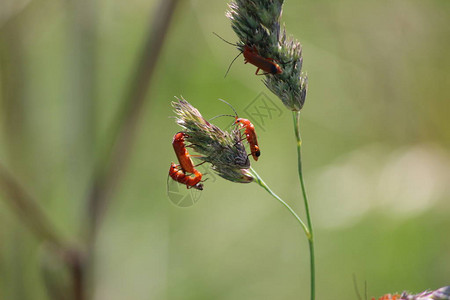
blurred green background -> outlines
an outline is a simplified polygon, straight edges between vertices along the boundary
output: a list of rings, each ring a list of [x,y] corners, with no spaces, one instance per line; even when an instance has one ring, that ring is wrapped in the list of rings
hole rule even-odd
[[[417,292],[450,284],[450,4],[444,0],[355,1],[286,1],[282,17],[288,31],[303,43],[304,69],[309,75],[309,89],[301,120],[305,174],[316,233],[317,299],[357,299],[351,276],[355,273],[361,292],[366,281],[370,297],[403,290]],[[184,96],[208,118],[232,111],[217,98],[227,99],[244,118],[246,108],[263,91],[283,112],[265,120],[265,127],[257,132],[262,153],[258,162],[251,164],[274,190],[303,215],[296,168],[296,152],[291,115],[254,74],[255,68],[238,59],[224,80],[225,70],[238,51],[212,35],[212,30],[231,42],[237,40],[224,14],[228,1],[179,1],[148,92],[128,164],[116,188],[100,229],[95,250],[95,270],[90,282],[93,299],[307,299],[309,294],[309,267],[307,242],[296,222],[283,207],[255,184],[235,184],[219,178],[207,180],[199,202],[190,208],[175,207],[165,194],[169,162],[176,160],[171,144],[173,134],[178,131],[170,104],[174,96]],[[111,1],[3,0],[0,5],[1,121],[0,160],[43,207],[62,235],[82,241],[86,200],[96,156],[121,105],[158,6],[156,0]],[[0,299],[49,299],[45,286],[42,265],[53,258],[5,202],[0,200]],[[216,123],[227,126],[225,118]]]

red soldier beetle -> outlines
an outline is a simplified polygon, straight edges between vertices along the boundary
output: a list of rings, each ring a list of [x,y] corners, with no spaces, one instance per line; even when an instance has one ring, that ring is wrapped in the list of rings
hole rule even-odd
[[[244,64],[250,63],[257,67],[255,75],[280,74],[283,72],[281,68],[278,64],[274,62],[274,59],[270,58],[265,58],[259,55],[255,45],[254,44],[252,48],[245,44],[243,52],[244,58]],[[262,70],[266,73],[258,74],[259,70]]]
[[[227,114],[217,116],[211,119],[211,120],[218,117],[225,116],[229,116],[235,118],[235,120],[234,124],[239,124],[240,127],[244,129],[244,133],[246,137],[248,143],[249,143],[251,154],[254,160],[257,161],[259,156],[260,156],[260,149],[258,144],[257,137],[254,125],[247,119],[241,118],[239,118],[237,113],[233,106],[224,100],[222,99],[218,99],[221,101],[225,103],[231,107],[235,114],[235,116],[229,115],[225,115]]]
[[[185,173],[180,165],[176,165],[176,164],[172,162],[169,171],[169,176],[174,180],[178,182],[186,185],[188,189],[190,188],[194,188],[199,190],[203,190],[203,184],[201,183],[202,175],[200,172],[194,169],[193,173],[194,177],[192,177],[189,175],[185,174]]]
[[[258,68],[254,75],[280,74],[283,72],[280,66],[276,63],[274,59],[270,58],[266,58],[260,55],[255,45],[251,46],[247,45],[244,45],[242,50],[232,61],[229,66],[225,75],[225,78],[235,60],[243,53],[244,59],[244,64],[250,63]],[[236,47],[240,48],[243,47],[238,45],[230,42],[224,39],[217,34],[213,32],[215,35],[225,42]],[[258,74],[259,70],[262,70],[266,73]]]
[[[185,142],[185,138],[189,136],[185,133],[183,132],[179,132],[174,135],[172,144],[176,155],[180,164],[181,167],[184,172],[193,173],[196,171],[190,156],[186,148]]]

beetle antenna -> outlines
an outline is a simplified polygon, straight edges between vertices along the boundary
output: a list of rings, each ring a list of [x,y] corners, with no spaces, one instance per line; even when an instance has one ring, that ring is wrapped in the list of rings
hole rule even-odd
[[[353,272],[353,278],[354,288],[357,296],[359,300],[363,300],[362,299],[357,286],[357,281],[356,276]]]
[[[225,103],[229,106],[230,106],[233,111],[234,111],[236,119],[238,116],[238,114],[232,105],[226,101],[222,99],[217,99]]]
[[[224,76],[224,78],[226,77],[228,73],[231,68],[232,65],[235,61],[243,52],[240,52],[232,61],[229,66]]]
[[[365,279],[365,300],[369,299],[368,298],[368,291],[367,286],[367,282]]]
[[[214,117],[208,120],[211,121],[215,119],[220,117],[227,116],[234,118],[236,117],[231,115],[225,114],[221,114],[223,115],[219,115]]]
[[[225,42],[229,44],[234,46],[239,47],[239,45],[232,43],[226,40],[217,34],[218,33],[213,32],[211,32]]]

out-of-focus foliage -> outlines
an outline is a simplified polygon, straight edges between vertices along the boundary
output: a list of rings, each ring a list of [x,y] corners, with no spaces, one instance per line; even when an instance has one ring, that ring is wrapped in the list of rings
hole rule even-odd
[[[361,283],[367,281],[370,296],[407,290],[414,293],[448,285],[450,276],[450,149],[450,39],[450,3],[446,1],[403,0],[399,1],[298,1],[286,0],[282,20],[303,46],[303,69],[309,76],[308,98],[302,111],[302,126],[304,169],[315,227],[317,270],[317,299],[356,299],[352,281],[353,273]],[[93,281],[95,299],[306,299],[309,285],[307,243],[293,218],[275,201],[255,185],[237,185],[211,175],[197,204],[183,209],[173,206],[166,196],[166,180],[170,162],[175,159],[171,144],[172,135],[178,131],[170,103],[175,95],[182,95],[201,111],[205,118],[233,112],[217,98],[223,98],[232,104],[241,116],[254,121],[262,154],[252,165],[278,195],[302,212],[295,161],[296,157],[291,115],[254,73],[255,69],[238,59],[225,80],[222,75],[238,51],[212,35],[212,30],[231,42],[237,40],[225,15],[226,1],[183,1],[176,13],[161,55],[126,173],[115,195],[99,234],[95,275]],[[156,1],[81,1],[62,1],[48,0],[10,1],[0,3],[0,159],[38,200],[63,234],[75,238],[80,236],[93,162],[115,113],[119,108],[156,5]],[[0,200],[0,299],[48,299],[42,271],[43,248],[4,203]],[[216,124],[225,128],[232,121],[221,117]],[[272,110],[264,109],[264,93]]]

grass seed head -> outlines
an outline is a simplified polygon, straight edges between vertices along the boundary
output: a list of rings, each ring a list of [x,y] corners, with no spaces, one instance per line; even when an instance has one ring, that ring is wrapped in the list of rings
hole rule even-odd
[[[305,102],[308,84],[307,75],[302,72],[302,48],[300,43],[292,37],[288,37],[284,28],[281,30],[280,22],[283,2],[282,0],[235,0],[230,3],[226,16],[230,19],[232,28],[235,32],[239,39],[238,45],[239,50],[243,51],[243,45],[255,46],[259,54],[264,57],[274,59],[283,70],[282,74],[266,74],[264,81],[265,85],[276,95],[280,98],[285,106],[292,111],[297,111],[301,110]]]
[[[225,131],[204,119],[199,111],[183,98],[177,98],[178,101],[171,103],[177,116],[176,121],[183,129],[182,131],[187,134],[186,141],[189,142],[193,150],[201,155],[199,159],[211,164],[214,171],[223,178],[234,182],[247,183],[251,182],[253,178],[247,175],[246,170],[250,168],[250,162],[241,138],[241,132],[237,129],[232,129],[231,132]]]

